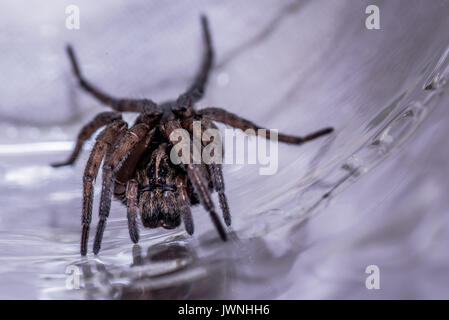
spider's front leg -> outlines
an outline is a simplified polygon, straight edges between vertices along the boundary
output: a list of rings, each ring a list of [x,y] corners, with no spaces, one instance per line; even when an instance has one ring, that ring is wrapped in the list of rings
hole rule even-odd
[[[103,167],[103,178],[101,198],[100,202],[99,219],[94,244],[94,253],[98,254],[100,248],[107,219],[109,215],[114,185],[115,174],[119,170],[129,154],[140,141],[146,138],[148,133],[151,137],[155,134],[155,129],[150,131],[150,127],[144,123],[140,123],[135,125],[130,129],[126,133],[120,141],[116,145],[113,151],[107,154]]]
[[[50,164],[54,167],[59,167],[68,165],[72,165],[78,157],[83,145],[85,141],[89,139],[95,131],[104,126],[115,121],[122,119],[121,113],[117,112],[104,112],[97,115],[93,120],[88,123],[80,130],[75,147],[72,153],[66,161]]]
[[[244,131],[248,129],[252,129],[258,134],[268,139],[270,138],[270,131],[264,128],[257,125],[250,121],[240,117],[223,109],[217,108],[207,108],[197,111],[198,114],[211,120],[217,121],[231,126],[240,129]],[[278,140],[282,142],[293,144],[301,144],[315,139],[333,132],[333,128],[328,127],[302,137],[296,136],[287,135],[280,133],[278,135]],[[265,134],[261,135],[263,131],[258,129],[265,129]]]
[[[224,220],[227,226],[231,226],[231,216],[225,193],[225,188],[222,167],[221,163],[216,163],[215,161],[209,165],[209,169],[215,191],[218,193],[220,204],[222,211]],[[213,129],[218,131],[218,129],[212,122],[207,119],[202,118],[201,122],[205,129]],[[204,147],[208,144],[206,140],[201,140]]]
[[[186,230],[188,234],[192,235],[194,232],[194,227],[193,220],[190,208],[190,202],[187,190],[187,176],[176,176],[176,184],[178,196],[178,201],[179,207],[184,224]]]
[[[117,120],[105,128],[98,136],[95,144],[91,152],[87,163],[85,169],[83,177],[83,193],[82,216],[82,227],[81,246],[80,250],[83,257],[87,252],[87,245],[92,214],[93,190],[93,184],[97,176],[100,164],[105,154],[111,147],[116,140],[120,139],[126,131],[127,127],[127,123],[121,120]]]
[[[184,164],[184,168],[187,172],[187,177],[191,182],[193,186],[196,193],[199,197],[202,204],[205,209],[209,214],[222,240],[225,241],[227,240],[227,236],[224,228],[219,219],[217,214],[215,210],[214,204],[210,195],[207,184],[204,182],[205,178],[202,173],[201,165],[194,164],[190,161],[188,164]],[[165,134],[168,140],[170,136],[173,131],[179,129],[183,129],[180,124],[177,120],[173,120],[168,122],[164,129]],[[193,150],[191,150],[190,155],[191,160],[193,159]],[[192,146],[194,148],[196,147],[193,143]]]
[[[127,213],[128,225],[130,237],[133,243],[138,243],[139,239],[139,233],[136,220],[137,216],[138,196],[138,185],[137,180],[133,179],[128,181],[126,189],[127,209]]]
[[[194,189],[198,195],[204,208],[208,211],[212,221],[214,224],[222,240],[225,241],[227,240],[227,236],[224,228],[219,219],[217,214],[210,194],[205,183],[203,182],[203,178],[199,169],[199,166],[192,164],[188,164],[184,167],[186,167],[189,179],[194,187]]]
[[[208,174],[212,181],[213,187],[218,194],[221,208],[223,214],[223,218],[227,226],[231,226],[231,216],[225,193],[225,189],[221,163],[216,163],[214,160],[213,163],[206,165],[208,170]],[[203,147],[207,146],[209,142],[202,139],[204,131],[209,129],[218,130],[218,129],[209,119],[205,118],[200,118],[201,126],[201,131],[199,132],[193,129],[193,123],[196,119],[191,116],[185,116],[182,121],[182,125],[193,137],[194,133],[198,140],[202,142]]]

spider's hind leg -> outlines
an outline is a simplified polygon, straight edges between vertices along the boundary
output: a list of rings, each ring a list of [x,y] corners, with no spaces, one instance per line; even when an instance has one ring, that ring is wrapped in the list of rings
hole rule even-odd
[[[241,130],[244,131],[248,129],[251,129],[261,136],[268,139],[270,138],[270,130],[264,128],[257,125],[252,122],[237,115],[220,108],[206,108],[198,111],[198,114],[210,120],[217,121]],[[329,127],[317,131],[312,133],[305,136],[295,136],[287,135],[280,133],[278,135],[278,140],[281,142],[293,144],[301,144],[315,139],[333,132],[333,128]],[[258,129],[264,129],[264,131]]]
[[[84,90],[88,92],[98,100],[104,104],[107,105],[113,109],[122,112],[126,111],[131,112],[149,112],[160,111],[159,108],[153,101],[145,99],[137,100],[139,99],[118,99],[111,96],[105,93],[101,90],[97,88],[84,78],[83,76],[73,49],[69,44],[66,48],[72,67],[73,71],[79,82],[79,84]]]
[[[209,24],[206,16],[202,14],[201,20],[203,35],[203,39],[205,50],[200,69],[195,78],[193,84],[189,88],[185,94],[191,98],[193,103],[199,100],[203,97],[205,89],[213,62],[214,54],[212,44],[211,36],[209,28]]]

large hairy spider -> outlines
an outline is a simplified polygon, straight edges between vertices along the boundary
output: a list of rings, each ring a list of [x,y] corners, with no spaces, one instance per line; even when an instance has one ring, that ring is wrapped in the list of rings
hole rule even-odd
[[[51,164],[55,167],[72,165],[77,158],[84,143],[97,129],[106,126],[98,135],[86,165],[83,177],[82,230],[81,243],[81,255],[86,255],[90,223],[91,223],[94,182],[97,176],[101,162],[103,161],[102,172],[103,177],[98,224],[94,244],[93,253],[98,254],[110,209],[112,196],[122,201],[127,207],[128,226],[131,239],[134,243],[138,243],[139,237],[136,219],[138,208],[142,224],[147,228],[174,228],[179,226],[182,218],[187,233],[193,235],[194,229],[190,206],[201,203],[209,214],[222,240],[226,241],[226,233],[215,210],[211,195],[214,190],[218,193],[224,221],[228,227],[231,223],[231,217],[224,191],[224,184],[221,164],[214,162],[210,164],[174,164],[169,157],[172,144],[169,138],[173,130],[182,128],[193,134],[192,125],[193,121],[201,121],[201,130],[216,128],[213,121],[220,122],[242,130],[253,129],[261,135],[261,127],[236,115],[219,108],[194,109],[194,104],[203,97],[204,91],[213,62],[213,51],[207,18],[202,15],[201,20],[205,48],[205,52],[200,69],[193,82],[186,92],[180,95],[178,99],[158,104],[148,99],[117,99],[103,92],[88,82],[82,75],[72,47],[68,46],[67,51],[75,74],[81,87],[103,103],[112,108],[116,112],[104,112],[99,114],[80,131],[74,150],[66,162]],[[294,144],[301,144],[332,132],[333,128],[327,128],[303,137],[278,134],[278,141]],[[122,119],[121,112],[138,112],[139,116],[131,127]],[[265,131],[265,137],[269,139],[269,131]]]

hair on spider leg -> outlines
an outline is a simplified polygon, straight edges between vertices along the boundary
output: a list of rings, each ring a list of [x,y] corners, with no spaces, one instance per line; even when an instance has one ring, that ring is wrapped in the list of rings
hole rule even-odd
[[[223,241],[227,241],[227,232],[215,209],[211,194],[217,191],[224,222],[227,226],[231,226],[231,215],[226,195],[222,167],[220,163],[192,163],[175,165],[170,159],[170,151],[173,146],[169,136],[177,129],[184,129],[193,137],[193,121],[201,121],[203,130],[215,128],[214,122],[219,122],[241,130],[252,129],[266,138],[270,138],[269,131],[258,130],[263,128],[237,115],[220,108],[207,108],[197,111],[194,104],[203,98],[214,60],[214,53],[208,19],[205,15],[201,15],[201,23],[204,51],[199,70],[187,90],[175,99],[164,103],[158,104],[148,99],[115,98],[94,86],[84,77],[74,50],[70,44],[66,48],[74,76],[83,90],[114,111],[101,113],[80,130],[74,150],[68,159],[52,166],[73,165],[79,155],[83,145],[95,131],[103,127],[90,154],[83,176],[83,203],[82,210],[81,255],[86,255],[92,212],[94,182],[102,164],[102,186],[99,213],[99,220],[94,241],[94,254],[99,253],[110,209],[112,197],[119,200],[127,207],[128,226],[131,240],[136,244],[139,240],[139,232],[136,220],[139,215],[145,228],[176,228],[183,222],[187,233],[192,235],[195,230],[191,210],[192,206],[201,204],[208,213],[216,230]],[[332,132],[333,128],[326,128],[302,137],[278,133],[279,141],[298,145],[318,138]],[[140,114],[130,128],[122,118],[122,112],[134,112]],[[200,148],[204,148],[208,145],[203,141]]]

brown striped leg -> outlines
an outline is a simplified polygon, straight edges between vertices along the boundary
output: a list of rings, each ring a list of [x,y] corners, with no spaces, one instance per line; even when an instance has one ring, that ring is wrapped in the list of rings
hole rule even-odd
[[[101,243],[107,219],[109,215],[114,185],[115,174],[120,168],[127,156],[140,141],[145,138],[149,130],[149,126],[143,123],[140,123],[129,129],[123,137],[116,145],[113,151],[106,156],[103,167],[103,177],[101,197],[100,201],[99,218],[94,244],[94,253],[97,255],[101,247]],[[154,135],[155,129],[153,129],[150,134]]]
[[[222,210],[223,218],[227,226],[230,226],[232,222],[231,216],[225,192],[224,182],[221,164],[216,164],[214,163],[210,165],[210,171],[212,172],[211,176],[213,177],[212,182],[213,180],[214,187],[218,194],[220,203],[220,206]]]
[[[242,118],[238,116],[223,109],[217,108],[206,108],[197,112],[201,115],[209,119],[223,123],[242,130],[252,129],[261,134],[262,133],[257,131],[264,128],[257,125],[248,120]],[[333,130],[333,128],[325,128],[311,134],[307,135],[303,137],[296,136],[292,136],[279,133],[278,136],[278,140],[282,142],[293,144],[301,144],[305,142],[313,140],[324,135],[330,134]],[[266,129],[264,137],[268,139],[270,138],[270,131]]]
[[[127,208],[127,213],[128,225],[130,237],[133,243],[138,243],[139,239],[139,232],[136,217],[137,219],[138,191],[138,185],[137,180],[133,179],[128,181],[126,190]]]
[[[104,126],[112,122],[123,118],[119,112],[103,112],[98,114],[95,118],[84,126],[79,133],[75,147],[71,154],[67,160],[63,162],[54,163],[50,165],[54,167],[58,167],[75,164],[74,163],[78,157],[83,145],[85,141],[89,139],[95,131]]]
[[[94,182],[98,173],[99,167],[106,152],[117,138],[118,140],[128,127],[125,122],[121,120],[117,120],[106,127],[98,136],[85,168],[83,179],[83,193],[82,216],[82,229],[81,246],[80,250],[83,257],[87,252],[87,245],[92,214],[92,209]]]
[[[227,226],[230,226],[232,221],[227,200],[225,193],[224,178],[223,179],[222,167],[221,163],[214,163],[208,165],[208,167],[215,191],[218,193],[220,204],[222,210],[223,218]],[[210,120],[202,118],[202,126],[205,130],[209,129],[213,129],[218,131],[218,128]],[[204,147],[208,145],[208,141],[201,140]]]
[[[185,170],[187,171],[187,175],[193,186],[196,193],[200,199],[203,206],[209,214],[222,240],[225,241],[227,240],[227,236],[224,228],[220,221],[216,212],[215,211],[214,204],[210,195],[207,184],[205,181],[205,177],[202,174],[202,170],[200,165],[194,164],[190,160],[190,163],[184,165]],[[167,139],[170,139],[170,135],[174,130],[178,129],[182,129],[181,125],[177,119],[172,121],[168,121],[164,127],[164,131]],[[192,143],[191,158],[192,156],[193,148],[197,147]]]
[[[198,166],[193,164],[188,164],[184,167],[186,167],[189,179],[194,187],[194,189],[198,195],[203,206],[209,214],[222,240],[225,241],[227,240],[227,236],[224,228],[220,221],[216,212],[214,206],[213,202],[206,185],[204,181]]]
[[[186,230],[188,234],[192,235],[194,232],[194,225],[192,216],[190,208],[190,202],[187,191],[187,176],[179,176],[176,178],[176,182],[178,197],[178,202],[183,222]]]

